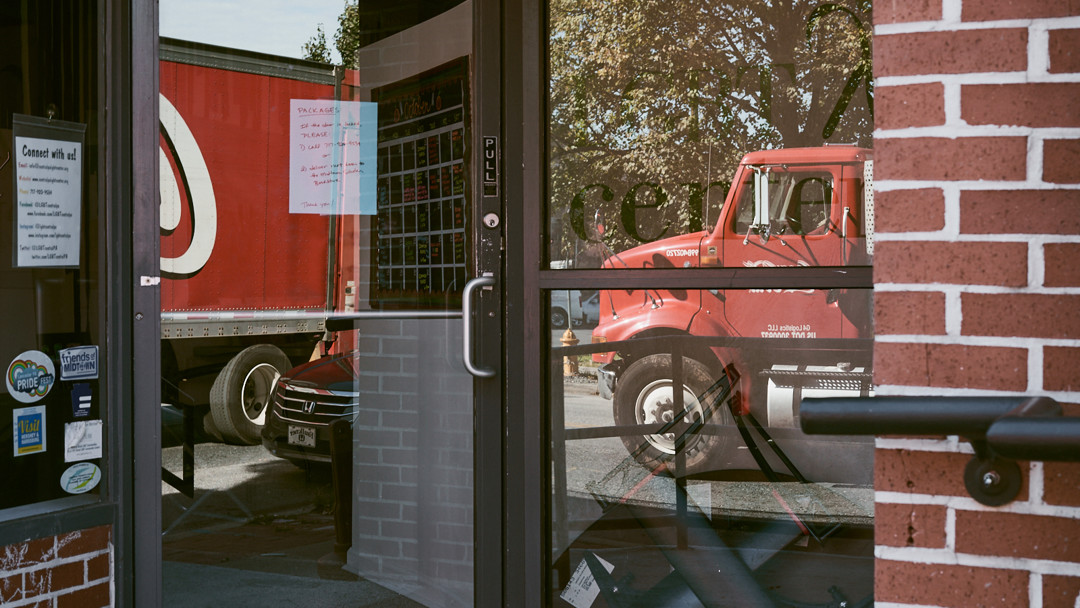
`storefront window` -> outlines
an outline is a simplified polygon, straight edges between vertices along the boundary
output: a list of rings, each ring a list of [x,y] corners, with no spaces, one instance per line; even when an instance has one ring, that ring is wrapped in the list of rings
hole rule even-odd
[[[117,431],[106,424],[108,366],[103,278],[105,242],[102,208],[98,71],[97,3],[24,2],[7,4],[0,11],[0,218],[0,239],[7,254],[0,260],[0,363],[6,379],[0,389],[0,465],[7,490],[0,494],[0,509],[31,505],[76,496],[95,502],[107,491],[103,481],[108,469],[107,437]]]
[[[600,1],[552,1],[549,11],[549,258],[552,268],[597,268],[607,253],[713,229],[728,199],[745,154],[770,150],[790,150],[779,157],[764,155],[748,163],[758,172],[777,165],[808,165],[820,160],[815,149],[824,146],[870,148],[873,127],[869,1],[830,3],[796,0],[767,4],[752,2],[636,2],[615,11]],[[849,222],[847,239],[865,236],[860,217],[841,218],[839,211],[828,219],[840,230]]]
[[[873,257],[873,100],[870,2],[635,2],[615,10],[587,1],[552,2],[549,6],[548,259],[541,278],[550,331],[548,366],[551,455],[549,605],[860,605],[873,602],[873,441],[865,438],[809,437],[799,430],[799,403],[807,397],[872,395],[871,265]]]

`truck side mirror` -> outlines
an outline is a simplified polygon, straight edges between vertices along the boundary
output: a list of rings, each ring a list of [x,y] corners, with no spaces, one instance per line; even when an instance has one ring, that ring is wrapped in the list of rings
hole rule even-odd
[[[754,218],[750,228],[761,237],[763,243],[767,243],[770,237],[769,198],[769,168],[754,168]]]

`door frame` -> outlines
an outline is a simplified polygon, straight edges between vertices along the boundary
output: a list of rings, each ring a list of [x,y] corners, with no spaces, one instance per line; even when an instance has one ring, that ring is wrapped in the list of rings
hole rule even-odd
[[[113,197],[112,210],[133,234],[130,249],[115,256],[122,266],[109,270],[113,277],[122,277],[126,298],[119,327],[131,345],[131,375],[122,400],[127,421],[121,430],[134,458],[124,463],[133,482],[122,503],[122,517],[131,523],[120,528],[131,536],[119,544],[117,589],[131,589],[130,601],[119,601],[117,605],[156,606],[162,603],[161,477],[160,344],[159,236],[158,131],[158,4],[149,0],[130,0],[130,15],[125,30],[106,37],[111,43],[110,54],[124,61],[124,69],[115,69],[110,80],[130,92],[130,97],[119,97],[119,108],[113,108],[112,116],[125,116],[124,105],[130,110],[131,123],[119,125],[122,135],[113,154],[121,157],[131,173],[130,195]],[[131,560],[122,559],[125,547],[130,547]],[[130,196],[130,216],[124,215],[128,208],[123,204]]]
[[[508,155],[499,153],[509,138],[503,127],[503,96],[506,89],[500,77],[503,72],[502,35],[503,4],[501,0],[473,0],[473,119],[471,140],[473,165],[471,169],[472,197],[473,278],[490,274],[495,280],[495,287],[478,292],[474,319],[463,319],[467,332],[471,323],[474,343],[473,361],[496,372],[489,378],[473,377],[474,432],[474,606],[486,607],[504,606],[504,591],[514,587],[495,574],[504,570],[503,483],[505,468],[503,454],[503,412],[505,405],[503,379],[510,375],[503,358],[504,291],[499,287],[511,267],[504,264],[502,244],[506,221],[503,200],[507,193],[499,182],[504,180],[498,172]],[[495,142],[494,167],[485,167],[484,153],[491,150],[491,137]],[[484,183],[490,178],[486,170],[494,169],[496,179],[493,190]],[[484,221],[493,215],[498,221],[494,227]]]
[[[543,536],[548,520],[546,493],[551,481],[544,474],[548,452],[545,442],[547,413],[544,376],[546,342],[540,292],[543,223],[545,140],[544,99],[545,3],[540,0],[505,1],[502,26],[505,145],[505,181],[504,281],[505,456],[503,522],[505,533],[504,606],[542,606],[547,593],[544,557],[548,543]]]

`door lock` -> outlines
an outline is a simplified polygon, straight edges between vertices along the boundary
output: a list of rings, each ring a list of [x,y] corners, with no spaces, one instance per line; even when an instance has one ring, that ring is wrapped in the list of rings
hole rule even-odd
[[[492,212],[486,214],[483,218],[483,222],[485,226],[492,229],[496,228],[500,224],[500,218],[496,213]]]

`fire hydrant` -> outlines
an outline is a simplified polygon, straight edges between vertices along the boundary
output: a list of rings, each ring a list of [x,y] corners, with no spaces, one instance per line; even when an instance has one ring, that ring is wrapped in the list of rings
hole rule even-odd
[[[566,356],[564,359],[564,376],[573,376],[578,374],[578,364],[576,356]],[[574,346],[580,342],[570,327],[566,329],[559,342],[564,346]]]

